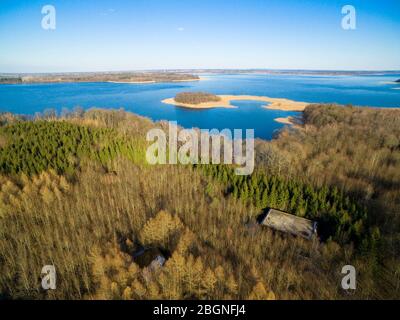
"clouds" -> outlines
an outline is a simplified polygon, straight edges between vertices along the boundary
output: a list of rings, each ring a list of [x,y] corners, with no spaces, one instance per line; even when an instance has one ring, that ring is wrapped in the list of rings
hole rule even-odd
[[[183,27],[179,27],[176,29],[180,32],[182,32],[186,29]]]

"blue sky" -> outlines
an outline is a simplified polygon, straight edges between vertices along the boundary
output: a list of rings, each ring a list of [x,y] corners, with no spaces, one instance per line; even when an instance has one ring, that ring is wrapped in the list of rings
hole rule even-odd
[[[50,0],[44,1],[0,0],[0,72],[46,72],[189,68],[252,68],[297,69],[400,70],[400,0],[351,0],[345,1],[327,0],[323,1],[307,0],[115,0]],[[341,8],[347,4],[353,5],[357,13],[357,30],[343,30],[341,26]],[[42,29],[41,24],[42,17],[41,8],[48,4],[54,5],[57,14],[56,29],[51,31]]]

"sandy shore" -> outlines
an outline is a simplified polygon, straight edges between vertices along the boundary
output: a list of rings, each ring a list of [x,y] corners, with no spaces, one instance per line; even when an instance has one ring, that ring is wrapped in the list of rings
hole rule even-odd
[[[163,103],[177,106],[195,109],[223,108],[237,108],[230,103],[233,101],[259,101],[269,103],[268,105],[264,106],[264,108],[277,110],[290,111],[303,111],[308,104],[309,103],[304,102],[300,102],[282,98],[273,98],[262,96],[238,95],[219,95],[221,100],[217,102],[210,102],[198,104],[192,104],[180,103],[176,102],[173,98],[162,100]]]
[[[199,76],[200,80],[205,81],[206,80],[210,80],[211,78],[207,76]]]
[[[279,123],[290,125],[291,125],[295,124],[293,122],[293,118],[292,117],[288,117],[284,118],[277,118],[273,120]]]
[[[295,129],[300,130],[304,129],[303,128],[303,124],[301,118],[297,117],[289,116],[290,117],[282,118],[277,118],[273,120],[275,121],[282,124],[288,125]]]

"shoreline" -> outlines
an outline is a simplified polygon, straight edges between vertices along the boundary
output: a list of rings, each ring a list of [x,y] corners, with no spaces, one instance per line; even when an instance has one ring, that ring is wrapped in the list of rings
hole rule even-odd
[[[10,83],[6,82],[2,83],[0,83],[0,85],[14,85],[35,84],[52,84],[73,83],[104,83],[125,84],[144,84],[165,83],[186,82],[190,82],[199,81],[203,79],[181,79],[183,80],[158,81],[154,80],[138,81],[113,81],[109,80],[105,81],[101,80],[101,81],[92,80],[78,81],[69,80],[61,81],[29,81]]]
[[[378,83],[382,84],[400,84],[399,82],[393,81],[382,81]]]
[[[290,125],[294,125],[293,119],[294,121],[293,117],[289,116],[290,117],[284,117],[286,118],[281,117],[279,118],[275,118],[274,121],[282,124]]]
[[[305,107],[310,103],[295,101],[283,98],[272,98],[264,96],[238,95],[218,95],[221,100],[217,102],[209,102],[197,104],[192,104],[182,103],[176,102],[174,98],[170,98],[162,100],[162,103],[186,108],[195,109],[225,108],[238,108],[230,103],[233,101],[259,101],[269,103],[269,105],[262,106],[263,108],[275,110],[290,111],[304,111]]]
[[[301,118],[294,116],[289,116],[287,117],[275,118],[274,121],[281,124],[285,125],[297,130],[302,130],[304,129],[303,124],[303,120],[302,122]]]
[[[191,82],[203,80],[200,78],[196,79],[192,78],[194,79],[188,79],[176,80],[172,80],[172,82]]]
[[[148,84],[168,82],[170,81],[160,81],[150,80],[147,80],[143,81],[105,81],[108,83],[127,84]],[[188,79],[172,80],[169,82],[189,82],[200,81],[201,79],[202,78],[196,79],[192,78],[194,79]]]
[[[166,83],[170,81],[160,81],[150,80],[146,80],[144,81],[107,81],[105,82],[110,83],[129,84],[140,84],[157,83]],[[202,79],[183,79],[179,80],[172,80],[169,82],[190,82],[199,81]]]
[[[108,83],[125,84],[143,84],[152,83],[156,83],[156,81],[152,80],[148,80],[150,81],[105,81]]]

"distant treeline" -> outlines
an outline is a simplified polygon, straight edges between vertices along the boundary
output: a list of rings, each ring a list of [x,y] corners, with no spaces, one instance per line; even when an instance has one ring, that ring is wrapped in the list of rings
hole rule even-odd
[[[0,76],[0,84],[18,84],[23,82],[22,78],[20,77],[4,77]]]
[[[175,81],[198,80],[200,78],[196,75],[180,73],[171,73],[167,72],[151,73],[124,72],[122,73],[92,73],[50,74],[15,76],[0,76],[0,84],[38,83],[48,83],[71,82],[145,82],[166,82]]]
[[[217,102],[221,100],[217,95],[212,94],[204,92],[181,92],[183,93],[178,93],[175,98],[175,101],[180,103],[191,104],[197,104],[211,102]]]

